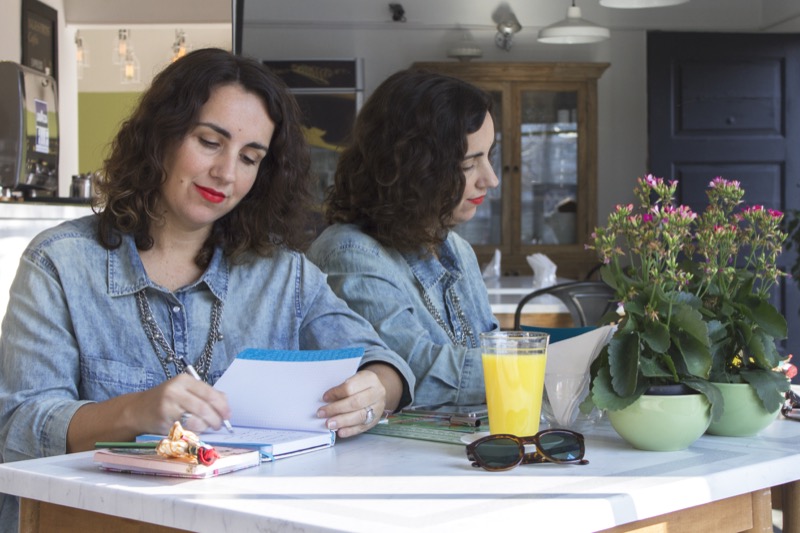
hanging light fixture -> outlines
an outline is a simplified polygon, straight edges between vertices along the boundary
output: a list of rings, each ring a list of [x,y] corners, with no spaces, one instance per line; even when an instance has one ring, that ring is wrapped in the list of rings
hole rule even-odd
[[[453,45],[448,51],[448,57],[455,58],[462,62],[466,62],[474,58],[482,57],[482,49],[476,45],[468,31],[464,31],[461,40]]]
[[[112,50],[112,64],[120,64],[124,62],[127,56],[127,53],[130,46],[129,40],[130,34],[129,30],[125,29],[120,29],[118,32],[118,38]]]
[[[90,66],[90,57],[89,50],[84,46],[82,38],[80,31],[76,31],[75,35],[76,55],[76,61],[78,68],[78,76],[81,77],[82,75],[82,69]]]
[[[606,7],[627,9],[663,7],[677,5],[686,3],[690,0],[600,0],[600,5]]]
[[[575,0],[573,0],[567,12],[567,18],[540,30],[538,37],[538,41],[543,43],[558,44],[578,44],[598,42],[610,38],[610,33],[608,29],[581,18],[581,12],[580,8],[575,6]]]
[[[125,58],[122,64],[121,71],[121,84],[135,84],[140,83],[140,67],[138,59],[134,53],[132,47],[128,47]]]
[[[175,30],[175,40],[172,46],[172,62],[177,60],[186,55],[188,50],[186,42],[186,36],[184,30],[180,29]]]

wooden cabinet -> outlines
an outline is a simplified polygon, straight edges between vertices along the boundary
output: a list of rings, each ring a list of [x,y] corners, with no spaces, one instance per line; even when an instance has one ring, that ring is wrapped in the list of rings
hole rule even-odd
[[[595,253],[584,249],[597,222],[597,81],[609,64],[605,63],[493,63],[432,62],[417,63],[413,66],[461,78],[485,89],[493,96],[496,134],[495,169],[501,183],[471,220],[455,229],[472,244],[482,266],[489,263],[496,248],[502,252],[501,275],[531,275],[531,269],[525,258],[532,253],[544,253],[556,263],[558,276],[580,279],[597,263]]]

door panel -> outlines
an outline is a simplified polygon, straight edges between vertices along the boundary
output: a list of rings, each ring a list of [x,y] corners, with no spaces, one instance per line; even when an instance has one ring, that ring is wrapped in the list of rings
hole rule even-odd
[[[760,204],[786,212],[800,206],[800,36],[785,34],[749,34],[649,32],[648,37],[648,99],[649,171],[657,176],[679,180],[678,200],[700,211],[707,203],[705,188],[715,176],[739,180],[746,190],[745,203]],[[800,295],[795,280],[785,279],[774,291],[773,302],[789,322],[789,338],[780,346],[783,353],[800,353]],[[795,260],[796,252],[781,255],[781,267],[787,269]]]

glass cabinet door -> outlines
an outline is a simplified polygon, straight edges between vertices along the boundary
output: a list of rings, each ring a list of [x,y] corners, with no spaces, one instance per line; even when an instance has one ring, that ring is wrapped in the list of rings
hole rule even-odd
[[[515,62],[416,62],[416,67],[459,77],[481,87],[493,95],[495,125],[497,140],[493,163],[501,184],[479,208],[473,220],[456,228],[473,246],[482,268],[491,261],[496,250],[501,250],[501,271],[503,275],[531,275],[529,256],[535,253],[545,254],[557,265],[559,276],[581,280],[597,263],[596,255],[584,246],[597,222],[597,82],[609,63]]]
[[[573,91],[558,91],[524,90],[520,93],[520,184],[521,198],[519,234],[521,246],[573,244],[577,243],[578,181],[578,126],[577,114],[578,104],[577,93]]]

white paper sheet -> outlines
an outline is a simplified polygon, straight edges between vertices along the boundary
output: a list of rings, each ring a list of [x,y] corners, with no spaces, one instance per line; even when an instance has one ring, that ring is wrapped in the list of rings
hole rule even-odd
[[[288,361],[236,359],[214,386],[226,394],[232,412],[231,425],[264,428],[273,428],[310,431],[327,431],[325,420],[316,417],[317,410],[323,405],[322,396],[326,390],[342,383],[356,372],[361,356],[329,360],[302,360],[303,352],[299,351],[297,360]]]

